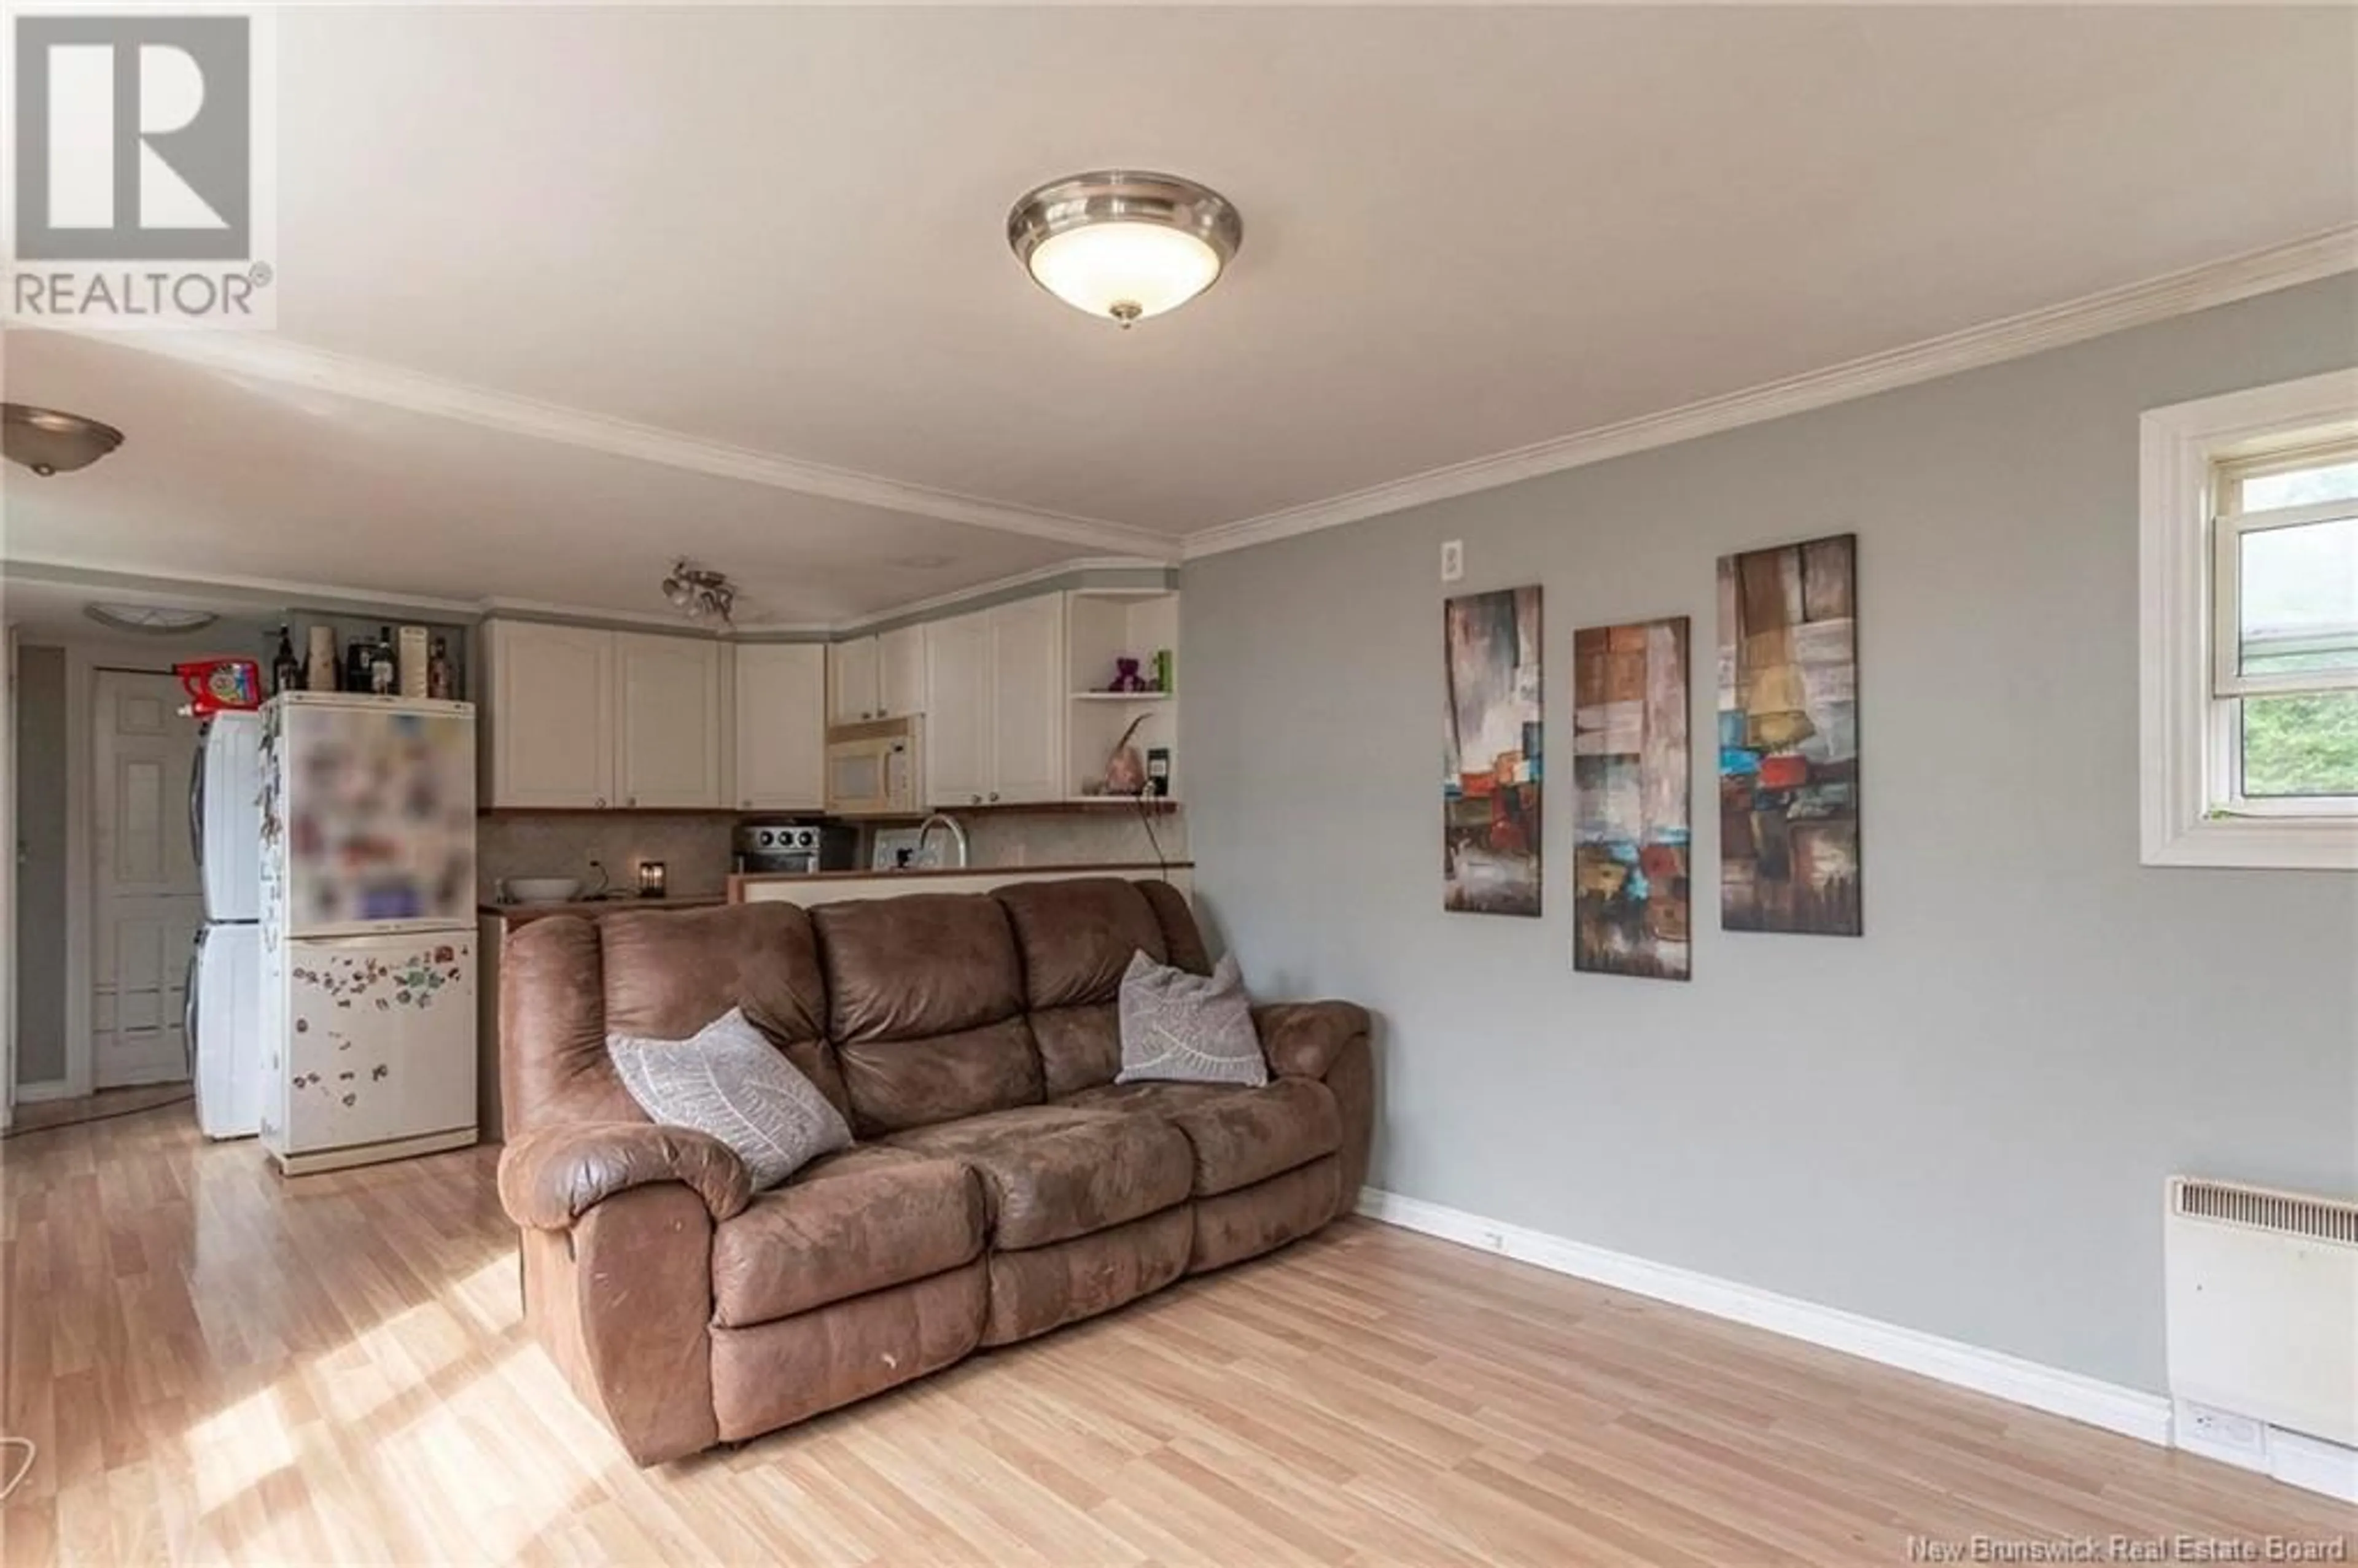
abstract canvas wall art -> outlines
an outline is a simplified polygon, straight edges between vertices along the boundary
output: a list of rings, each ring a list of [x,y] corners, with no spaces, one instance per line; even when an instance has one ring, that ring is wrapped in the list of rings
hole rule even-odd
[[[1454,598],[1444,603],[1445,713],[1444,774],[1444,910],[1537,917],[1541,906],[1541,800],[1542,753],[1541,589],[1533,586]]]
[[[1576,630],[1574,642],[1574,949],[1576,970],[1684,980],[1691,976],[1690,910],[1691,789],[1689,731],[1689,621],[1679,617],[1638,623]]]
[[[1720,558],[1718,568],[1718,707],[1722,847],[1722,924],[1725,929],[1854,935],[1862,931],[1855,535],[1845,535]]]

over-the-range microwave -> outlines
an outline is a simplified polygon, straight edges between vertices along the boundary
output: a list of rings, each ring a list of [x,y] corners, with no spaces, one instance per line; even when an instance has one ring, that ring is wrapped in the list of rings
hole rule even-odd
[[[826,789],[827,812],[839,816],[911,815],[923,811],[922,719],[903,718],[831,726],[827,732]]]

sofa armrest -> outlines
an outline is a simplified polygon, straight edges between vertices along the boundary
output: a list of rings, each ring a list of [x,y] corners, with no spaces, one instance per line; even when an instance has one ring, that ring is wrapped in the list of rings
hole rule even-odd
[[[1354,1038],[1364,1039],[1369,1029],[1369,1016],[1364,1008],[1350,1002],[1325,1000],[1305,1002],[1268,1004],[1252,1008],[1252,1016],[1271,1072],[1277,1076],[1324,1079]]]
[[[505,1146],[499,1162],[498,1184],[503,1207],[519,1226],[540,1230],[564,1230],[603,1199],[632,1188],[666,1182],[681,1183],[699,1196],[717,1223],[741,1212],[751,1199],[751,1177],[737,1153],[718,1140],[696,1130],[642,1122],[589,1122],[551,1125],[528,1132]]]

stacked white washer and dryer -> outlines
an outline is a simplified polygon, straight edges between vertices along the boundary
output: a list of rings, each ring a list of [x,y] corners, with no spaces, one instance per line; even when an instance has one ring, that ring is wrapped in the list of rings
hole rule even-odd
[[[261,997],[262,958],[260,925],[262,716],[259,712],[222,712],[209,719],[192,772],[189,816],[202,888],[204,918],[191,957],[184,1007],[197,1115],[203,1135],[218,1140],[257,1134],[265,1085]]]

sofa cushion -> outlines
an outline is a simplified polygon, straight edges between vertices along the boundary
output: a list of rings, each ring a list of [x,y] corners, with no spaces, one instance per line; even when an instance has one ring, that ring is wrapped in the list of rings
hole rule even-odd
[[[1053,1099],[1091,1087],[1112,1083],[1120,1066],[1120,1040],[1118,1004],[1108,1002],[1063,1007],[1033,1011],[1028,1019],[1042,1065],[1046,1097]]]
[[[1176,1130],[1153,1118],[1118,1115],[1067,1107],[1021,1107],[895,1134],[886,1141],[895,1146],[961,1160],[981,1176],[996,1249],[1013,1250],[1038,1247],[1110,1227],[1187,1200],[1194,1169],[1190,1146]]]
[[[714,1322],[724,1327],[746,1327],[956,1268],[979,1255],[984,1240],[985,1209],[978,1177],[960,1162],[873,1146],[862,1146],[817,1161],[784,1187],[758,1195],[744,1210],[715,1228],[712,1246]]]
[[[988,1262],[990,1283],[988,1311],[980,1339],[988,1346],[1025,1339],[1075,1321],[1108,1312],[1172,1283],[1184,1270],[1190,1257],[1195,1205],[1181,1204],[1136,1221],[1042,1248],[990,1253]]]
[[[1188,1265],[1190,1274],[1218,1268],[1263,1253],[1318,1229],[1346,1206],[1339,1190],[1340,1159],[1329,1156],[1268,1179],[1192,1205],[1195,1222]]]
[[[1040,1063],[1023,1011],[1022,969],[1013,935],[1002,907],[989,895],[915,895],[822,905],[812,915],[827,989],[830,1026],[857,1132],[870,1136],[1041,1101],[1044,1090]]]
[[[1169,963],[1195,973],[1208,974],[1214,966],[1185,896],[1166,881],[1141,879],[1134,883],[1153,912],[1164,937]]]
[[[1152,908],[1135,884],[1110,877],[1016,883],[996,890],[994,895],[1007,912],[1020,947],[1027,1004],[1030,1011],[1115,1001],[1125,972],[1136,953],[1144,952],[1158,965],[1167,959],[1167,946]]]
[[[1013,935],[1001,904],[987,895],[909,894],[888,899],[851,901],[823,905],[811,913],[827,989],[829,1035],[838,1044],[910,1040],[952,1033],[1005,1020],[1024,1011],[1022,968]]]
[[[1071,1096],[1059,1103],[1078,1108],[1148,1115],[1168,1123],[1185,1136],[1192,1152],[1193,1194],[1199,1197],[1230,1192],[1335,1153],[1341,1142],[1340,1115],[1334,1098],[1323,1084],[1303,1079],[1282,1079],[1259,1089],[1192,1083],[1141,1082],[1107,1086]]]
[[[683,1040],[734,1007],[739,1009],[842,1112],[849,1108],[834,1053],[826,1037],[829,1009],[811,919],[799,907],[782,902],[675,911],[620,911],[595,923],[601,946],[605,1033],[653,1039]]]

